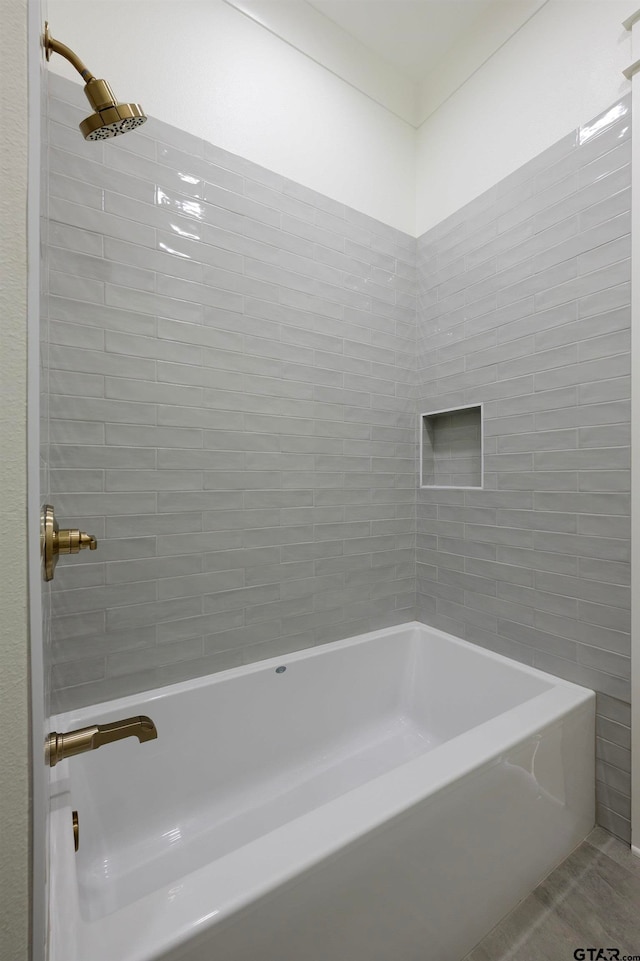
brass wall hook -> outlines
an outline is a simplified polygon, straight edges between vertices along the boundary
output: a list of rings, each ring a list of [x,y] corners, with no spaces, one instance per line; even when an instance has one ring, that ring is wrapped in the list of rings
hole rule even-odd
[[[55,517],[54,508],[50,505],[43,505],[41,513],[41,532],[40,536],[43,577],[46,582],[53,580],[56,563],[60,554],[76,554],[84,549],[97,550],[97,540],[94,536],[76,529],[68,529],[60,530]]]

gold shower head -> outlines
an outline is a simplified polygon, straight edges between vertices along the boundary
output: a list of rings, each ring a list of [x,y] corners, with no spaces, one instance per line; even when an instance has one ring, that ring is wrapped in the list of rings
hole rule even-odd
[[[86,140],[100,140],[116,136],[127,132],[144,123],[147,119],[139,104],[131,103],[117,103],[114,95],[109,85],[106,81],[93,78],[85,85],[85,93],[95,112],[81,122],[79,128]]]
[[[110,138],[127,132],[144,123],[148,119],[139,104],[131,103],[118,103],[107,81],[95,78],[73,51],[65,45],[51,37],[47,23],[46,22],[43,44],[48,61],[52,52],[58,53],[67,59],[85,80],[85,93],[95,112],[80,123],[80,130],[86,140],[100,140]]]

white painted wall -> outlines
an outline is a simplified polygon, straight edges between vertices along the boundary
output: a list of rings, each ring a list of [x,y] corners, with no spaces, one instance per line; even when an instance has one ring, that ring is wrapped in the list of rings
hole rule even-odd
[[[640,285],[636,281],[632,284],[631,351],[632,379],[631,438],[631,464],[633,481],[631,494],[632,542],[631,571],[632,616],[631,631],[631,687],[632,707],[631,730],[632,760],[631,769],[631,837],[632,851],[640,858],[640,605],[637,600],[640,596],[640,486],[637,482],[640,472],[640,378],[637,373],[640,369]],[[640,124],[632,124],[632,256],[631,265],[632,277],[638,278],[640,269]],[[640,70],[634,74],[632,81],[632,111],[636,117],[640,111]],[[632,26],[632,62],[640,61],[640,18]],[[640,10],[634,12],[640,15]]]
[[[428,68],[418,85],[417,112],[419,118],[418,127],[447,100],[504,44],[549,0],[493,0],[481,18],[476,18],[470,31],[460,33],[454,46],[445,50],[445,55]]]
[[[0,373],[1,396],[0,411],[0,497],[3,540],[9,548],[0,552],[0,579],[2,602],[0,621],[0,728],[3,732],[2,767],[0,779],[0,958],[15,961],[27,961],[29,936],[29,800],[28,643],[26,521],[27,478],[26,473],[27,329],[27,241],[26,236],[27,166],[27,0],[0,0],[0,34],[4,48],[0,60],[0,121],[3,132],[0,142],[0,313],[1,324]]]
[[[321,64],[343,80],[415,127],[420,124],[417,110],[418,90],[413,78],[363,44],[355,37],[304,0],[224,0],[230,5],[236,8],[316,62]]]
[[[630,35],[620,24],[635,8],[632,0],[549,0],[417,129],[354,86],[344,62],[350,52],[328,32],[318,31],[309,57],[223,0],[49,0],[52,34],[73,47],[97,75],[106,77],[123,100],[138,100],[151,114],[403,230],[420,235],[582,123],[588,121],[630,88],[620,72],[630,61]],[[380,63],[379,86],[389,86],[389,105],[408,94]],[[50,68],[76,80],[78,76],[61,57],[53,57]],[[352,70],[366,70],[367,86],[371,86],[375,60],[354,64]],[[494,44],[493,21],[487,21],[487,50]],[[482,36],[474,38],[474,50],[482,48]],[[461,47],[461,64],[469,57]]]
[[[48,0],[51,34],[75,50],[97,76],[107,79],[120,99],[140,102],[148,113],[405,231],[415,231],[415,129],[358,90],[220,0]],[[75,79],[79,77],[60,56],[53,56],[50,68]]]
[[[591,119],[631,88],[620,72],[631,62],[630,34],[620,24],[636,8],[634,0],[551,0],[543,7],[419,128],[417,145],[417,236],[425,232],[584,122]]]

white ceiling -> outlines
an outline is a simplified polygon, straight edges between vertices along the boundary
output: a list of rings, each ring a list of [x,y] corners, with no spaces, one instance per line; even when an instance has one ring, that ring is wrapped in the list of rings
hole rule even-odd
[[[422,80],[464,36],[472,33],[478,21],[496,5],[495,0],[307,0],[307,2],[372,51],[416,81]],[[505,0],[513,5],[519,0]]]

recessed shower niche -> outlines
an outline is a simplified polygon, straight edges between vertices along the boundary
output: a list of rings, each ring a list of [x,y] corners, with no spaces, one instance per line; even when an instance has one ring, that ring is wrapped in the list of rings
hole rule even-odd
[[[423,413],[420,422],[420,487],[425,488],[465,488],[480,489],[483,485],[483,417],[482,404]]]

